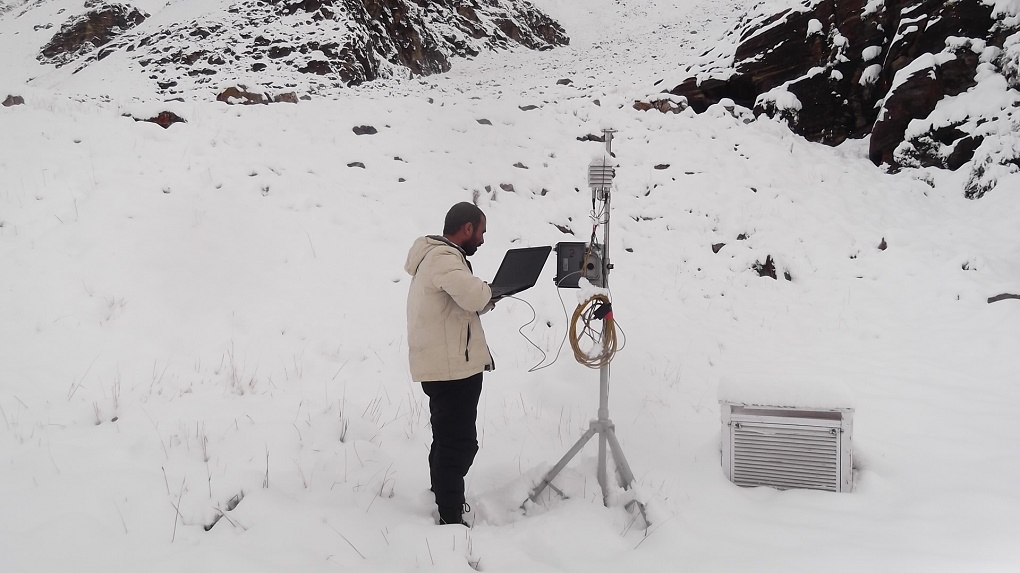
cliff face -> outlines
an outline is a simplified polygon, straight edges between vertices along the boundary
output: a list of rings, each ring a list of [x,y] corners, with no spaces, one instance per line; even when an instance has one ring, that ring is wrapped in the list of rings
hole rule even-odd
[[[671,90],[673,95],[684,96],[697,112],[726,97],[761,114],[784,118],[794,131],[811,140],[831,145],[870,135],[870,159],[893,168],[935,166],[954,170],[970,164],[972,172],[967,188],[967,196],[978,197],[994,187],[995,171],[1020,169],[1020,152],[1013,150],[1004,136],[1020,126],[1018,83],[1020,31],[1015,5],[993,0],[960,0],[953,2],[927,0],[812,0],[778,13],[749,13],[729,36],[736,46],[731,55],[723,53]]]
[[[81,12],[70,15],[37,56],[42,63],[71,67],[75,73],[110,58],[155,82],[161,94],[191,97],[193,91],[242,84],[259,91],[305,91],[354,85],[379,78],[435,74],[451,69],[451,58],[477,55],[481,50],[508,49],[518,45],[533,49],[546,49],[569,42],[562,28],[524,0],[477,0],[470,3],[452,0],[238,0],[220,9],[197,0],[185,0],[150,15],[129,4],[116,4],[90,0]]]

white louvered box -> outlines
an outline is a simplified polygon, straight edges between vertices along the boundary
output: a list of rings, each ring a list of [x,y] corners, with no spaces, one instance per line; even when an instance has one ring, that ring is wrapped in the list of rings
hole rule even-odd
[[[799,408],[751,405],[731,402],[721,402],[723,431],[722,458],[724,472],[731,481],[740,486],[771,486],[780,489],[815,489],[839,492],[850,492],[853,486],[852,461],[852,408]]]

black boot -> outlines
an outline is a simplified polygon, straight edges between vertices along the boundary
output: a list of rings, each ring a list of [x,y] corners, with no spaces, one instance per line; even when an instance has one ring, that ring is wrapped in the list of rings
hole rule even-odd
[[[472,508],[467,504],[465,503],[459,506],[445,507],[439,507],[439,525],[463,525],[467,527],[471,527],[463,518],[464,514],[470,512]]]

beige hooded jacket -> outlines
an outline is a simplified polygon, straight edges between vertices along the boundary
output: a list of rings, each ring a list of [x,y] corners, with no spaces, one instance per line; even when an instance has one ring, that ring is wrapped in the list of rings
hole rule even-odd
[[[458,246],[440,236],[425,236],[417,239],[410,249],[404,268],[412,277],[407,300],[407,320],[410,372],[413,380],[418,382],[459,380],[494,368],[494,363],[486,342],[479,315],[486,310],[491,298],[491,288],[482,280],[474,276],[464,253]]]

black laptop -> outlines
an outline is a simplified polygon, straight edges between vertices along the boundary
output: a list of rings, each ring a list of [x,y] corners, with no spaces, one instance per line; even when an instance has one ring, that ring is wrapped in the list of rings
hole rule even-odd
[[[551,250],[551,246],[533,247],[508,250],[490,286],[493,300],[521,292],[535,285]]]

